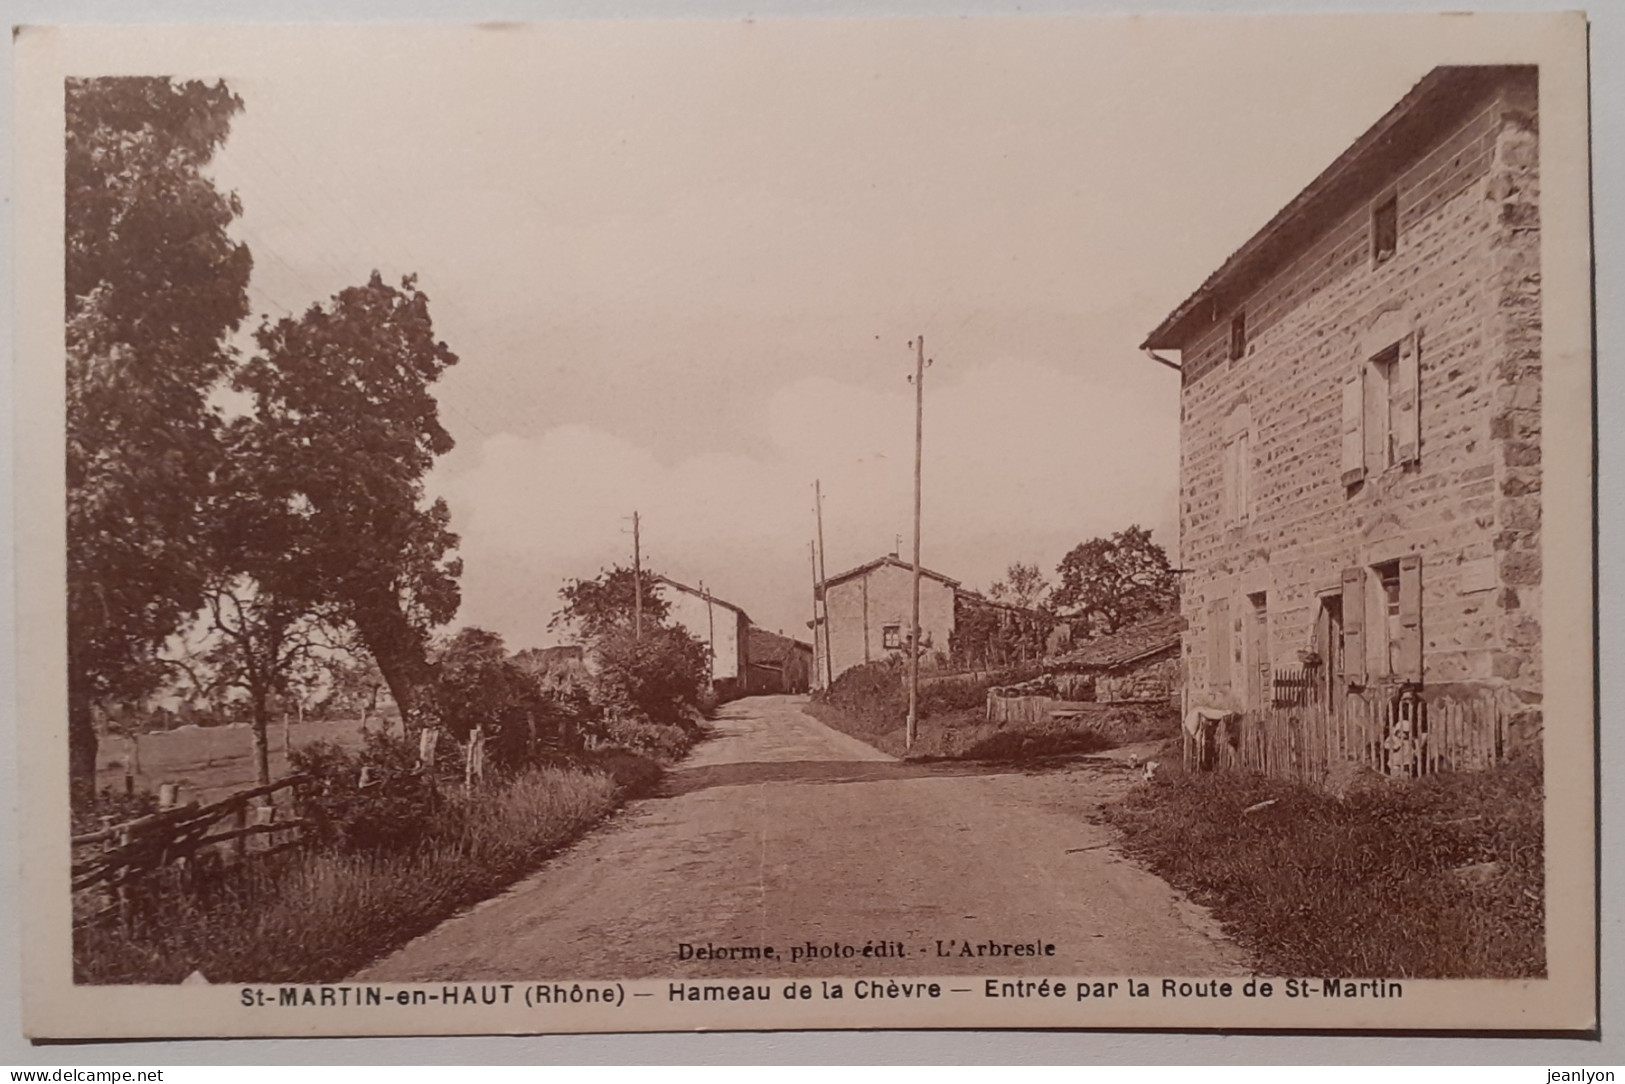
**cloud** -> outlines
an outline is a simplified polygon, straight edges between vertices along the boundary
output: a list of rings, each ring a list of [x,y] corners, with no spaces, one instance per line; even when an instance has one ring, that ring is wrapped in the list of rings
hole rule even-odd
[[[704,580],[718,595],[742,606],[765,626],[800,631],[810,609],[809,539],[814,531],[811,482],[821,478],[825,494],[825,531],[830,573],[889,551],[900,534],[906,555],[912,530],[913,392],[906,385],[895,391],[810,375],[777,389],[754,421],[769,437],[762,451],[710,453],[663,461],[638,440],[581,424],[560,425],[533,439],[502,433],[485,439],[474,467],[435,486],[451,502],[466,564],[462,621],[495,628],[517,647],[541,641],[561,582],[631,558],[630,513],[640,512],[645,555],[651,566],[684,581]],[[1037,561],[1048,569],[1076,542],[1138,522],[1158,528],[1171,550],[1177,463],[1177,405],[1094,384],[1084,374],[1007,358],[953,373],[928,373],[924,465],[924,563],[967,582],[983,586],[1013,560]]]

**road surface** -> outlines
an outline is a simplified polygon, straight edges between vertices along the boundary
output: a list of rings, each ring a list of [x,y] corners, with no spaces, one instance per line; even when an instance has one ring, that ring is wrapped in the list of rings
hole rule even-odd
[[[1214,975],[1248,971],[1246,955],[1222,936],[1205,912],[1113,850],[1109,831],[1086,820],[1087,811],[1128,786],[1124,770],[1095,762],[1042,772],[953,763],[927,765],[902,763],[809,717],[797,697],[756,697],[726,705],[714,724],[716,733],[670,774],[662,794],[638,802],[512,889],[448,921],[355,976],[364,981],[838,975]]]

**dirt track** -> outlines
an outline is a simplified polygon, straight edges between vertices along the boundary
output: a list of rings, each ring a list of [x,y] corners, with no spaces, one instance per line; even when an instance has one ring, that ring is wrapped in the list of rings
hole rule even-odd
[[[1115,852],[1108,831],[1085,820],[1085,811],[1128,785],[1123,770],[1095,762],[1036,773],[966,764],[905,765],[802,713],[796,697],[758,697],[727,705],[715,723],[716,733],[670,776],[662,795],[635,802],[616,819],[506,893],[448,921],[355,977],[383,981],[735,975],[1114,974],[1207,975],[1247,970],[1246,956],[1220,935],[1206,913]],[[962,945],[1054,945],[1053,955],[965,956]],[[684,959],[682,945],[773,951],[773,958]],[[864,945],[888,945],[885,956],[861,956]],[[819,950],[812,959],[791,959],[810,944]]]

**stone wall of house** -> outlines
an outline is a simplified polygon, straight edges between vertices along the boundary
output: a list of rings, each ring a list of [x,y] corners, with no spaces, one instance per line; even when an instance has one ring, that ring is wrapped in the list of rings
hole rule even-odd
[[[1146,661],[1119,671],[1100,674],[1095,678],[1094,700],[1104,703],[1138,702],[1147,703],[1177,702],[1179,697],[1181,668],[1178,653],[1170,651],[1166,656]]]
[[[905,643],[911,626],[912,570],[885,563],[865,574],[831,584],[827,590],[830,656],[835,677],[855,665],[907,655],[901,646],[889,650],[883,645],[886,626],[897,626]],[[934,665],[934,652],[947,652],[954,625],[955,591],[951,586],[931,576],[921,576],[920,617],[923,643],[928,647],[922,665]]]
[[[1183,351],[1180,563],[1192,570],[1183,583],[1186,676],[1192,702],[1241,708],[1252,597],[1264,597],[1271,664],[1296,666],[1298,651],[1310,648],[1321,596],[1339,590],[1342,571],[1420,554],[1423,677],[1428,689],[1493,685],[1517,703],[1538,703],[1540,688],[1540,341],[1538,171],[1533,77],[1501,86],[1453,130],[1331,225],[1316,242],[1242,301],[1249,337],[1244,357],[1228,361],[1231,312],[1216,312],[1212,324]],[[1419,354],[1419,461],[1344,485],[1342,470],[1342,385],[1367,359],[1373,338],[1395,328],[1414,334]],[[1248,517],[1227,516],[1223,493],[1224,447],[1241,423],[1249,427],[1251,502]],[[1371,254],[1371,207],[1397,192],[1400,241],[1393,256],[1378,264]],[[1209,628],[1223,614],[1229,635]]]

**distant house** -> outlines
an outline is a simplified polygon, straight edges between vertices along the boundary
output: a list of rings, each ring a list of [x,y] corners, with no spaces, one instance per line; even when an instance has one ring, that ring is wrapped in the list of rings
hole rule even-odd
[[[892,553],[828,578],[821,589],[828,625],[829,676],[837,678],[848,669],[870,662],[906,658],[912,626],[912,566]],[[921,665],[938,666],[938,655],[946,659],[955,623],[955,603],[961,582],[922,567],[920,595]],[[825,631],[821,625],[815,628],[815,672],[821,682],[825,674]]]
[[[1094,700],[1105,703],[1140,702],[1179,703],[1181,694],[1181,640],[1185,622],[1179,614],[1173,613],[1144,621],[1113,634],[1100,637],[1054,660],[1052,666],[1056,671],[1094,678]]]
[[[813,664],[813,649],[811,645],[752,625],[748,630],[745,692],[749,695],[806,693],[810,688]]]
[[[704,589],[691,587],[664,576],[658,576],[662,598],[668,606],[668,620],[708,646],[711,654],[711,675],[713,688],[719,698],[730,699],[745,694],[749,660],[749,637],[750,619],[742,608],[717,598]]]

